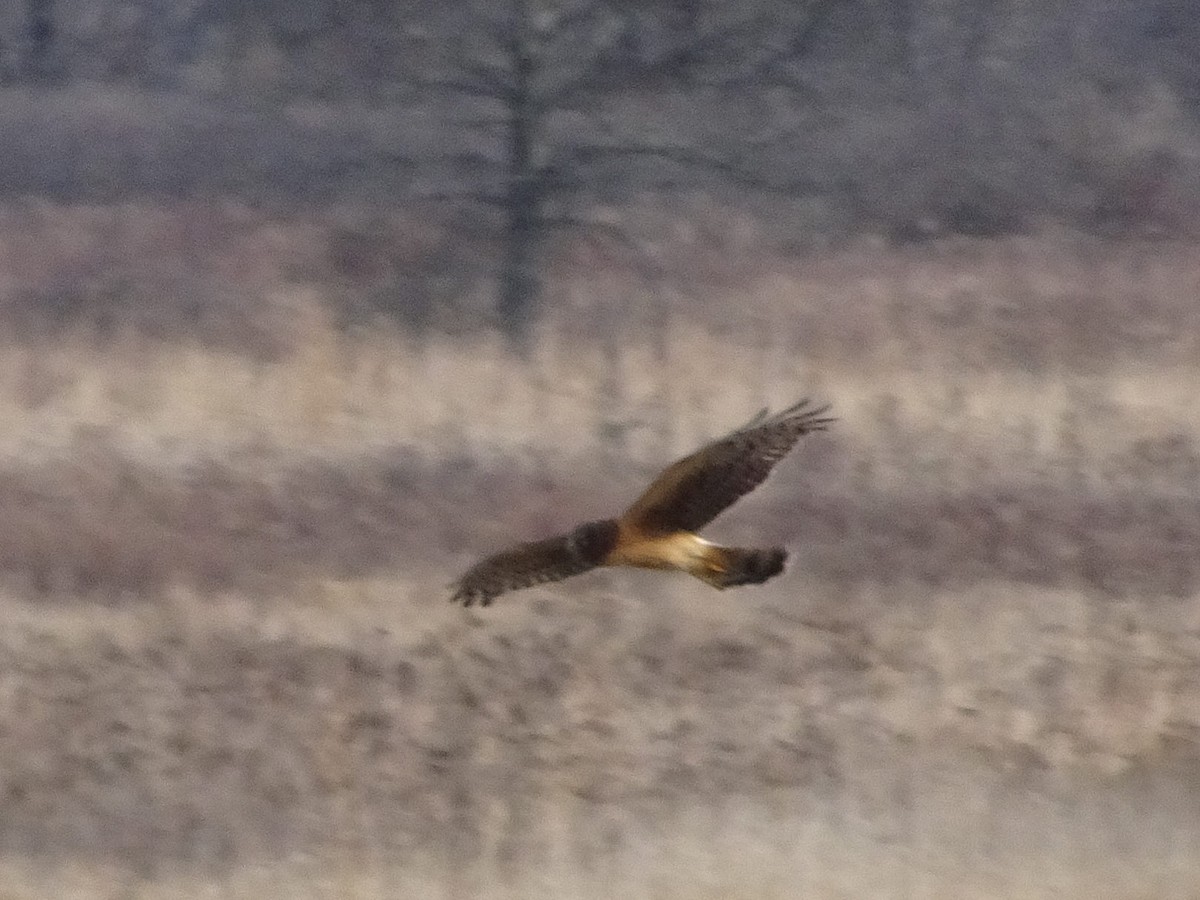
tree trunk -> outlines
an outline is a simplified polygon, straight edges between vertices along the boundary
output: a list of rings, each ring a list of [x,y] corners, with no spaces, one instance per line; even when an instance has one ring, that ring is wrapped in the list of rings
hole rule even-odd
[[[32,80],[39,80],[49,77],[52,68],[51,57],[55,40],[55,24],[52,0],[29,0],[27,7],[26,30],[26,49],[23,62],[26,77]]]
[[[523,346],[527,343],[537,310],[541,284],[538,272],[538,257],[541,241],[543,185],[536,167],[534,152],[539,114],[532,91],[532,81],[535,64],[531,15],[527,0],[514,0],[511,9],[513,15],[511,53],[513,87],[508,104],[507,188],[504,205],[506,218],[498,309],[502,327],[510,337]]]
[[[510,197],[507,222],[505,228],[503,256],[498,303],[498,312],[503,328],[512,338],[523,342],[528,338],[535,316],[541,288],[537,258],[540,240],[536,215],[529,200]]]

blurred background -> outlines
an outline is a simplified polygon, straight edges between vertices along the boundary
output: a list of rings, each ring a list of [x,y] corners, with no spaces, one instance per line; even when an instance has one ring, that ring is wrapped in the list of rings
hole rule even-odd
[[[3,897],[890,897],[1200,897],[1200,19],[1183,0],[803,0],[14,0],[0,7],[0,799]],[[619,512],[666,463],[751,418],[807,396],[832,403],[839,422],[802,443],[765,485],[710,527],[714,540],[787,545],[791,569],[765,586],[720,593],[681,575],[604,571],[505,597],[485,611],[449,607],[447,585],[483,553]]]

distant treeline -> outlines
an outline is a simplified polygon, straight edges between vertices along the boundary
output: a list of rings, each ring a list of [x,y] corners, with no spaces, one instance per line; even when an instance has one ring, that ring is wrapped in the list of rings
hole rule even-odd
[[[745,209],[773,230],[765,239],[790,253],[867,233],[904,245],[952,235],[986,238],[1063,227],[1123,236],[1200,235],[1200,22],[1192,0],[1066,0],[1054,4],[969,0],[59,0],[12,0],[0,6],[0,196],[110,201],[133,195],[384,204],[449,229],[455,260],[427,253],[433,282],[475,266],[457,257],[473,253],[496,281],[499,320],[518,333],[537,319],[555,239],[588,241],[591,252],[625,257],[650,283],[658,278],[651,246],[662,227],[639,225],[636,207],[694,222],[702,209]]]
[[[757,18],[788,23],[799,9],[824,19],[801,50],[821,68],[912,85],[936,70],[953,77],[973,65],[1047,71],[1066,65],[1088,70],[1107,90],[1120,91],[1141,78],[1160,79],[1194,109],[1200,108],[1200,23],[1191,0],[1075,0],[1050,4],[971,0],[747,0],[509,0],[486,3],[471,0],[161,0],[13,0],[0,6],[0,78],[7,82],[34,80],[101,80],[157,87],[199,86],[237,91],[265,81],[284,94],[383,96],[406,87],[406,47],[414,34],[460,37],[503,16],[507,6],[524,5],[545,16],[586,13],[605,17],[606,27],[593,33],[611,44],[615,78],[625,63],[655,59],[663,76],[684,75],[695,54],[695,38],[708,24],[752,8]],[[741,38],[727,33],[729,47]]]

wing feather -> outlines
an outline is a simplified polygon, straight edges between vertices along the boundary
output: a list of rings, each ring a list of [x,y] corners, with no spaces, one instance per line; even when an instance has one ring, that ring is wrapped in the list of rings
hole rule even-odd
[[[617,541],[617,524],[613,519],[582,524],[570,533],[519,545],[485,558],[467,571],[453,586],[452,602],[460,602],[469,607],[476,601],[487,607],[500,594],[544,583],[559,581],[591,570],[602,563]]]
[[[789,453],[802,435],[826,429],[835,418],[825,416],[830,406],[812,407],[807,399],[771,417],[760,413],[746,425],[673,464],[661,473],[643,494],[623,515],[622,522],[632,529],[650,534],[682,530],[696,531],[762,482],[777,463]]]

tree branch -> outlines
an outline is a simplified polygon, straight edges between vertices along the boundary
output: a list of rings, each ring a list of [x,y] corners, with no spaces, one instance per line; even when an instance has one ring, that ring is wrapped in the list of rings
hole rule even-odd
[[[567,148],[538,172],[544,179],[556,178],[561,189],[583,181],[578,175],[563,177],[573,169],[587,166],[592,163],[624,159],[656,159],[686,168],[706,171],[733,179],[753,188],[792,194],[810,193],[818,187],[812,179],[795,179],[786,182],[770,181],[744,162],[753,152],[775,145],[796,133],[797,127],[787,122],[765,130],[754,136],[746,136],[740,141],[737,154],[722,155],[688,144],[668,142],[653,142],[635,138],[621,131],[604,115],[580,112],[602,132],[605,142]]]
[[[455,203],[468,202],[500,209],[506,207],[507,199],[502,195],[489,193],[485,191],[462,189],[460,190],[443,190],[416,192],[413,196],[414,200],[420,202],[440,202]]]
[[[489,84],[451,77],[442,77],[423,75],[417,75],[410,78],[411,83],[418,88],[433,90],[440,90],[453,94],[497,101],[502,103],[507,102],[509,89],[505,86],[500,84]]]
[[[506,90],[511,90],[511,73],[507,67],[501,64],[478,59],[474,60],[469,59],[462,61],[461,66],[464,72],[470,76],[474,83],[480,84],[499,83]]]
[[[574,75],[567,78],[555,89],[547,91],[536,100],[539,111],[545,113],[573,108],[573,104],[582,97],[594,92],[601,93],[600,77],[607,67],[605,53],[617,44],[611,39],[605,43],[592,48],[590,59],[584,60]]]
[[[503,159],[490,157],[480,151],[470,150],[447,153],[429,157],[428,162],[435,164],[449,164],[461,167],[488,169],[504,168],[506,164]]]
[[[506,71],[483,61],[468,58],[455,60],[453,66],[454,74],[432,74],[425,70],[402,61],[398,63],[403,79],[409,84],[420,89],[439,90],[462,97],[471,97],[506,103],[512,91],[511,81]]]
[[[810,179],[798,179],[782,183],[769,180],[745,165],[740,158],[729,158],[703,151],[687,145],[669,144],[628,143],[620,145],[574,148],[547,170],[555,172],[575,166],[582,166],[610,160],[656,159],[686,168],[705,171],[731,178],[744,185],[768,191],[790,193],[803,193],[813,190],[816,184]]]
[[[771,50],[728,79],[721,79],[712,86],[731,87],[743,86],[774,87],[783,87],[796,90],[807,100],[824,108],[824,99],[810,86],[803,83],[802,79],[784,76],[777,71],[779,66],[806,56],[812,50],[818,35],[834,8],[845,0],[811,0],[805,19],[782,47]]]

